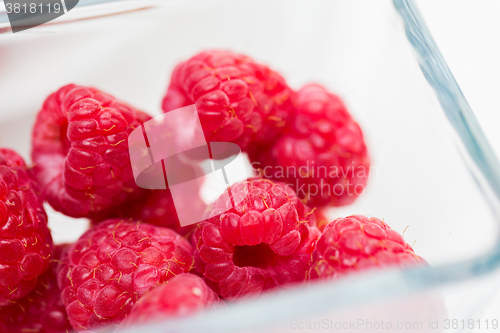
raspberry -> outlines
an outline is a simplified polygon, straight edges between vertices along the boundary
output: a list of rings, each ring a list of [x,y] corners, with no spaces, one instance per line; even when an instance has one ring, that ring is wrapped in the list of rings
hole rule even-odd
[[[133,178],[128,149],[128,134],[150,117],[144,113],[135,109],[96,89],[71,84],[61,88],[46,99],[35,123],[32,141],[33,146],[32,155],[35,165],[36,176],[42,186],[45,196],[54,209],[73,217],[92,217],[121,204],[140,194],[141,190],[137,187]]]
[[[238,144],[243,151],[251,148],[250,141],[252,145],[267,143],[277,137],[284,127],[289,116],[296,108],[295,94],[287,85],[284,79],[279,74],[268,67],[255,62],[247,56],[226,51],[219,51],[212,50],[199,53],[176,67],[172,75],[170,85],[163,102],[162,109],[166,112],[195,103],[207,141],[233,142]]]
[[[362,132],[359,126],[350,115],[341,99],[328,91],[320,85],[312,84],[303,87],[298,93],[298,111],[294,119],[289,122],[285,133],[272,145],[262,151],[251,154],[252,166],[262,169],[261,173],[265,177],[287,183],[295,189],[300,198],[306,198],[308,205],[320,207],[330,204],[337,206],[345,205],[354,201],[358,195],[362,193],[366,184],[370,163]]]
[[[131,324],[144,323],[150,321],[155,321],[170,317],[180,317],[189,315],[208,307],[215,306],[223,306],[224,304],[219,298],[205,283],[202,279],[195,275],[191,274],[182,274],[173,278],[166,283],[155,288],[144,295],[133,307],[130,314],[122,324],[125,327]]]
[[[58,284],[62,292],[62,298],[66,308],[70,322],[74,329],[81,331],[119,322],[129,313],[132,306],[144,293],[153,287],[168,280],[174,276],[188,271],[193,263],[192,248],[188,241],[172,230],[136,222],[128,222],[118,219],[111,219],[89,230],[75,243],[71,246],[58,269]]]
[[[47,270],[53,246],[51,236],[47,224],[47,216],[43,208],[43,204],[38,195],[38,185],[32,176],[32,170],[28,168],[23,160],[17,153],[8,149],[0,149],[0,306],[4,306],[28,294],[35,286],[37,282],[37,277]]]
[[[28,295],[21,299],[16,301],[15,304],[0,309],[0,328],[2,332],[7,333],[27,332],[48,333],[65,333],[72,329],[69,323],[65,309],[61,299],[61,294],[57,284],[56,267],[62,252],[66,249],[68,245],[60,245],[55,247],[50,267],[44,274],[39,277],[36,287]]]
[[[313,262],[310,272],[310,279],[327,278],[333,278],[350,272],[373,268],[377,268],[389,266],[405,266],[415,264],[426,264],[424,259],[416,255],[411,247],[404,241],[403,237],[378,218],[370,218],[358,215],[353,215],[348,217],[336,219],[327,225],[317,242],[313,255]]]
[[[282,184],[263,179],[253,179],[231,186],[228,194],[223,195],[213,204],[209,219],[200,223],[194,232],[192,240],[195,247],[195,269],[203,275],[209,285],[224,298],[230,300],[249,294],[257,295],[265,290],[287,283],[305,281],[314,244],[320,233],[315,226],[315,216],[297,197],[293,191]],[[245,195],[244,200],[229,209],[228,205]]]

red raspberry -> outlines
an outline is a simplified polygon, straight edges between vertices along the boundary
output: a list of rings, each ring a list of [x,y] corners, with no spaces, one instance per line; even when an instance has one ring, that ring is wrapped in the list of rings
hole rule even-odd
[[[32,155],[35,165],[36,175],[41,184],[47,199],[54,209],[73,217],[92,217],[106,210],[120,205],[141,192],[133,178],[128,149],[128,134],[150,117],[144,113],[135,109],[96,89],[71,84],[61,88],[46,99],[35,123],[32,141],[33,146]]]
[[[260,144],[267,143],[277,137],[284,127],[289,116],[295,109],[295,94],[287,85],[284,79],[276,72],[264,65],[258,64],[247,56],[226,51],[219,51],[211,50],[199,53],[176,67],[172,75],[170,86],[163,101],[163,111],[167,112],[187,105],[196,104],[201,123],[207,141],[233,142],[238,144],[243,151],[248,150],[250,141]]]
[[[155,288],[144,295],[133,307],[130,314],[122,324],[121,326],[125,327],[133,324],[144,323],[150,321],[156,321],[170,317],[180,317],[190,315],[205,308],[213,306],[223,306],[224,304],[219,298],[206,284],[202,279],[195,275],[191,274],[182,274],[173,278],[166,283]]]
[[[153,287],[168,280],[174,276],[188,271],[193,263],[192,248],[189,242],[171,229],[117,219],[111,219],[87,231],[76,243],[71,246],[58,270],[58,284],[62,292],[62,296],[72,327],[79,331],[119,322],[129,313],[132,306],[144,293]]]
[[[337,206],[345,205],[354,201],[358,195],[362,193],[366,184],[370,163],[362,132],[359,126],[350,115],[341,99],[328,91],[320,85],[311,84],[303,87],[297,94],[299,106],[298,111],[294,119],[290,121],[285,134],[278,139],[275,143],[264,151],[250,155],[254,167],[262,169],[263,176],[283,182],[293,187],[301,198],[307,199],[308,206],[321,207],[330,204]]]
[[[55,247],[50,266],[48,270],[40,277],[34,290],[22,299],[16,301],[15,304],[0,309],[0,328],[2,332],[7,333],[29,332],[46,333],[65,333],[73,329],[69,323],[65,309],[61,299],[61,293],[57,285],[57,279],[56,270],[61,254],[69,245],[60,245]]]
[[[316,247],[313,253],[313,262],[310,272],[310,279],[336,277],[343,274],[366,269],[390,266],[390,265],[401,266],[416,264],[426,264],[424,259],[416,255],[411,247],[406,243],[401,235],[392,229],[380,219],[357,215],[353,215],[348,217],[336,219],[326,226],[323,233],[316,243]]]
[[[17,153],[8,149],[0,149],[0,306],[4,306],[28,294],[36,285],[38,276],[47,270],[53,246],[51,236],[47,224],[47,216],[43,208],[43,204],[38,195],[38,185],[32,176],[32,170],[28,168],[23,160]]]
[[[196,246],[195,257],[195,267],[199,273],[203,275],[209,285],[225,299],[231,300],[250,293],[258,294],[265,290],[287,283],[305,281],[314,244],[320,233],[315,226],[315,216],[297,197],[293,191],[282,184],[260,179],[251,179],[245,182],[238,183],[230,187],[229,195],[222,195],[213,205],[209,219],[199,224],[193,235],[193,242]],[[246,195],[245,199],[228,210],[228,204]]]

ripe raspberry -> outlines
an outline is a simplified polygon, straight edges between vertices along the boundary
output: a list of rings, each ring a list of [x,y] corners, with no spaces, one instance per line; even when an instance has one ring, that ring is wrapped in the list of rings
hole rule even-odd
[[[254,178],[230,187],[230,195],[223,195],[214,203],[208,220],[200,223],[194,232],[192,242],[196,245],[195,258],[195,267],[199,273],[203,275],[209,285],[225,299],[232,300],[247,294],[258,294],[265,290],[287,283],[304,281],[306,277],[313,247],[321,232],[315,227],[315,215],[300,201],[292,190],[280,183],[274,183],[268,180]],[[228,210],[228,204],[245,195],[245,199]]]
[[[162,107],[165,113],[187,105],[196,104],[201,123],[207,141],[233,142],[238,144],[243,151],[247,151],[251,140],[252,145],[266,143],[276,138],[283,129],[289,116],[296,109],[295,94],[287,85],[284,79],[276,72],[264,65],[258,64],[247,56],[226,51],[219,51],[211,50],[199,53],[176,67],[172,75],[170,86],[164,99]]]
[[[38,185],[32,176],[32,170],[28,168],[23,160],[17,153],[8,149],[0,149],[0,306],[4,306],[28,294],[36,285],[38,276],[47,270],[53,247],[52,240],[47,224],[47,216],[43,208],[43,204],[38,195]]]
[[[358,195],[362,193],[366,184],[370,163],[366,147],[360,127],[349,114],[342,100],[319,85],[311,84],[303,87],[298,93],[298,111],[294,119],[290,121],[285,134],[278,139],[273,145],[263,151],[255,153],[250,156],[254,167],[262,169],[263,177],[277,180],[292,186],[300,197],[307,199],[307,204],[316,207],[321,207],[330,204],[337,206],[345,205],[354,201]]]
[[[313,263],[310,270],[310,279],[327,278],[334,278],[340,275],[356,271],[373,268],[391,266],[389,265],[402,266],[417,264],[426,264],[424,259],[416,255],[411,247],[406,243],[401,235],[392,229],[380,219],[357,215],[353,215],[348,217],[336,219],[326,226],[323,233],[316,243],[316,247],[313,253]]]
[[[188,241],[170,229],[116,219],[110,219],[86,232],[78,241],[71,246],[58,269],[58,282],[71,325],[79,331],[119,322],[129,313],[132,306],[146,291],[178,274],[187,272],[193,263],[192,248]]]
[[[129,156],[127,139],[130,132],[150,117],[144,113],[135,109],[96,89],[71,84],[61,88],[46,99],[35,123],[32,141],[33,146],[32,155],[35,165],[35,172],[47,199],[54,209],[73,217],[92,217],[125,202],[141,192],[134,182]]]
[[[65,333],[73,329],[69,323],[65,309],[61,299],[61,293],[57,285],[57,279],[56,270],[61,254],[69,245],[60,245],[55,247],[50,266],[48,270],[39,278],[35,289],[23,298],[14,302],[15,304],[0,309],[0,328],[2,332],[7,333],[29,332],[46,333]]]
[[[223,306],[224,304],[219,298],[206,284],[202,279],[193,274],[182,274],[173,278],[166,283],[155,288],[144,295],[133,307],[130,314],[120,326],[126,327],[131,324],[135,324],[164,319],[170,317],[180,317],[190,315],[205,308],[213,306]]]

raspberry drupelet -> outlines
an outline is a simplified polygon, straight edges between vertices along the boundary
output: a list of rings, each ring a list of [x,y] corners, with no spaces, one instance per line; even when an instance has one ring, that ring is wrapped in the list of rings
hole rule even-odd
[[[38,115],[33,129],[32,146],[32,157],[35,164],[35,173],[42,187],[43,194],[54,209],[73,217],[92,217],[122,204],[141,193],[133,178],[128,149],[128,134],[146,120],[151,119],[148,115],[132,107],[97,89],[70,84],[61,88],[46,99]]]
[[[159,284],[167,281],[174,276],[189,271],[193,263],[192,248],[189,242],[171,229],[117,219],[111,219],[102,223],[86,232],[80,239],[69,248],[58,269],[58,284],[62,292],[62,298],[71,324],[76,331],[92,329],[106,325],[116,324],[128,315],[132,306],[145,292]]]
[[[186,273],[176,276],[166,283],[155,288],[144,295],[133,307],[130,314],[120,326],[125,327],[129,325],[161,320],[168,318],[175,318],[187,316],[195,313],[198,311],[212,307],[219,307],[224,306],[224,302],[211,290],[201,278],[193,274]]]
[[[37,277],[47,270],[53,248],[52,239],[47,224],[47,216],[43,208],[43,203],[39,196],[39,187],[32,174],[32,170],[27,167],[22,157],[12,150],[1,148],[0,153],[0,307],[5,306],[26,295],[34,288],[37,282]]]
[[[373,268],[380,268],[390,266],[405,266],[419,264],[426,264],[424,259],[416,255],[410,245],[406,243],[401,235],[392,229],[383,221],[377,218],[355,215],[337,219],[328,224],[317,242],[313,255],[313,261],[310,271],[310,279],[336,278],[341,275]]]
[[[193,233],[192,241],[195,248],[195,269],[203,275],[206,281],[219,295],[228,300],[232,300],[248,294],[258,295],[264,291],[288,283],[306,281],[313,247],[321,232],[315,227],[316,222],[314,213],[300,201],[292,190],[280,183],[275,183],[269,180],[256,178],[230,186],[229,194],[224,194],[213,204],[207,220],[200,223]],[[238,199],[243,199],[240,203],[230,204]]]
[[[61,293],[57,285],[57,279],[56,270],[61,254],[69,246],[67,244],[55,246],[49,269],[43,275],[39,277],[36,287],[28,295],[17,301],[13,304],[0,309],[0,328],[2,333],[34,332],[41,333],[66,333],[73,330],[68,320],[64,305],[61,298]]]
[[[247,56],[227,51],[209,50],[200,53],[180,64],[174,69],[169,87],[162,105],[163,111],[166,112],[195,103],[207,141],[233,142],[239,145],[243,152],[265,143],[270,142],[282,132],[289,116],[296,110],[296,95],[287,85],[282,76],[268,67],[257,63]]]
[[[286,183],[294,188],[300,198],[307,200],[307,204],[313,207],[323,207],[328,205],[339,206],[350,204],[363,192],[369,175],[370,162],[366,145],[360,127],[352,118],[342,100],[337,96],[329,92],[322,86],[315,84],[305,85],[297,94],[298,98],[298,111],[294,118],[289,121],[286,131],[275,143],[250,155],[254,168],[261,169],[262,176]]]

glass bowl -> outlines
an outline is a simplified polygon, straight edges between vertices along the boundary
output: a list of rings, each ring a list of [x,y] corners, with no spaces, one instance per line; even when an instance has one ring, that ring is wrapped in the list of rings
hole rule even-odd
[[[155,115],[161,114],[161,99],[167,88],[170,73],[177,62],[207,48],[223,48],[245,53],[279,71],[294,89],[310,82],[319,82],[341,96],[364,130],[371,154],[373,165],[366,192],[352,205],[328,210],[329,217],[334,218],[356,213],[382,218],[414,246],[415,252],[427,260],[431,266],[404,270],[390,269],[359,274],[336,281],[324,281],[277,291],[253,300],[235,302],[226,309],[201,313],[186,319],[172,320],[126,330],[122,332],[281,332],[338,330],[347,332],[362,331],[464,331],[494,325],[477,319],[498,286],[500,256],[498,219],[500,188],[499,166],[472,112],[427,29],[412,0],[376,1],[265,1],[239,2],[218,0],[210,2],[196,1],[148,1],[137,7],[137,2],[125,1],[128,11],[106,10],[123,13],[92,20],[82,20],[78,5],[63,21],[69,24],[49,24],[15,34],[0,34],[0,144],[17,150],[29,160],[31,126],[45,96],[68,82],[95,86]],[[87,227],[87,220],[67,218],[47,207],[55,242],[74,241]],[[99,12],[99,3],[84,9]]]

